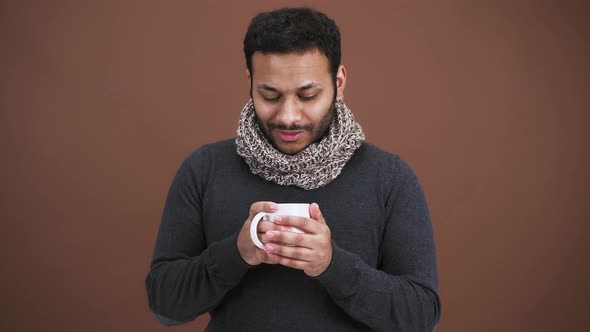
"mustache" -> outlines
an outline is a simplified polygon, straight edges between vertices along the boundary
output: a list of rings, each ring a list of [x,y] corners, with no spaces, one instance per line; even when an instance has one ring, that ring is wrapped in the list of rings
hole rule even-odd
[[[275,129],[293,131],[306,130],[308,131],[313,129],[313,127],[311,124],[303,125],[291,124],[293,125],[288,126],[284,124],[280,123],[269,122],[268,124],[269,130]]]

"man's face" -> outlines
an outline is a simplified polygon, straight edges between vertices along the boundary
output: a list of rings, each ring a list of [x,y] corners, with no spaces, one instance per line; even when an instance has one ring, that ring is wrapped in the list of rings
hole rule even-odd
[[[327,57],[317,50],[303,53],[271,54],[254,53],[252,57],[253,78],[252,83],[252,97],[258,120],[262,130],[277,149],[283,153],[291,155],[296,154],[314,142],[322,138],[330,124],[333,115],[334,87]],[[344,67],[340,67],[337,77],[338,92],[340,96],[344,86],[344,80],[345,74]]]

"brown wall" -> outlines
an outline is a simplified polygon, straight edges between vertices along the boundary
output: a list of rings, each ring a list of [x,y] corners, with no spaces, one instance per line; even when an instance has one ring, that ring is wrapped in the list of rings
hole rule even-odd
[[[248,96],[241,42],[250,18],[259,11],[301,2],[274,1],[221,3],[213,1],[4,1],[0,3],[1,165],[1,216],[0,331],[163,331],[147,308],[144,286],[164,199],[170,181],[183,158],[199,145],[234,135],[239,113]],[[445,1],[417,2],[410,1],[322,2],[316,6],[335,18],[343,33],[343,61],[349,73],[345,98],[367,134],[368,141],[400,154],[418,172],[429,201],[437,240],[443,319],[437,331],[579,331],[586,321],[585,304],[589,295],[588,176],[590,42],[588,15],[583,1]],[[200,331],[206,316],[175,331]]]

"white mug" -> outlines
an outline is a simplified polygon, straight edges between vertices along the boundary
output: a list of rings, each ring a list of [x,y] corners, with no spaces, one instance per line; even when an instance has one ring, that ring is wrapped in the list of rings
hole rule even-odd
[[[261,212],[256,215],[252,220],[250,228],[250,232],[251,238],[255,245],[259,248],[264,249],[264,246],[258,237],[257,230],[258,225],[260,220],[264,219],[273,222],[275,216],[279,215],[284,216],[297,216],[309,218],[309,210],[310,204],[304,203],[290,203],[286,204],[278,204],[278,210],[273,213]],[[299,233],[305,233],[299,229],[294,227],[290,227],[292,232]]]

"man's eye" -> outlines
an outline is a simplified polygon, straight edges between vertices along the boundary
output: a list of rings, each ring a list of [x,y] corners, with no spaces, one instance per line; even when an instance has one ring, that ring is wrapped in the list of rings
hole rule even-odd
[[[310,101],[314,99],[317,95],[316,93],[315,95],[307,96],[299,96],[300,99],[304,101]]]
[[[280,96],[272,97],[263,96],[263,99],[266,101],[271,102],[275,102],[279,100],[280,98]]]

